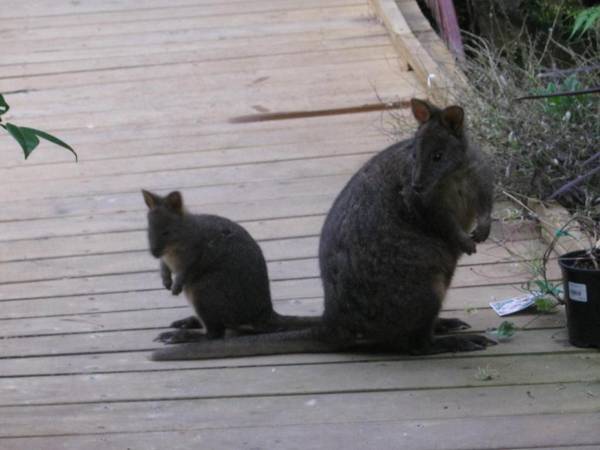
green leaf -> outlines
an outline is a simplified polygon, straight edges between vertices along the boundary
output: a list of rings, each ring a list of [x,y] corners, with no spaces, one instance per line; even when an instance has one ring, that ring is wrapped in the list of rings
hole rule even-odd
[[[556,306],[556,303],[550,299],[545,297],[542,297],[535,300],[535,305],[537,309],[540,313],[549,313],[553,311]]]
[[[600,18],[600,9],[595,10],[597,11],[590,11],[590,12],[583,26],[582,32],[583,32],[587,31],[593,27],[595,22]]]
[[[586,21],[587,17],[587,10],[584,10],[577,14],[569,39],[573,38],[580,30],[583,26]]]
[[[548,284],[542,280],[535,280],[534,283],[542,294],[546,293],[548,288]]]
[[[60,146],[70,151],[75,156],[75,160],[78,161],[78,156],[74,149],[66,143],[58,138],[43,131],[27,127],[20,127],[20,129],[27,133],[29,133],[35,137],[42,138],[50,142]]]
[[[513,322],[507,321],[503,321],[499,326],[496,331],[496,335],[500,338],[504,338],[504,339],[512,337],[515,333],[516,331],[516,327]]]
[[[557,229],[555,233],[555,237],[564,237],[566,236],[573,237],[567,230],[561,229]]]
[[[26,160],[39,143],[39,139],[33,134],[15,125],[10,123],[6,123],[4,127],[9,133],[19,144],[23,150],[25,158]]]
[[[566,89],[565,90],[569,91],[573,91],[577,90],[580,86],[580,84],[577,78],[577,74],[572,74],[563,81],[563,85]]]
[[[10,107],[6,102],[3,96],[0,93],[0,115],[1,115],[7,112],[10,108]]]
[[[593,7],[587,8],[581,11],[576,15],[575,22],[572,29],[569,39],[573,38],[579,31],[582,34],[592,28],[597,21],[600,20],[600,6]]]

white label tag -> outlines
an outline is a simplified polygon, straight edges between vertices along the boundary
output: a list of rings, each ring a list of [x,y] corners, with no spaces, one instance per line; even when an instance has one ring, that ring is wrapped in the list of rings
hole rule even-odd
[[[568,283],[569,291],[569,298],[574,301],[583,302],[587,302],[587,290],[585,284],[570,282]]]
[[[503,316],[507,315],[512,314],[525,309],[531,306],[535,303],[535,300],[539,297],[539,293],[535,292],[533,293],[488,303],[491,304],[490,305],[499,316]]]

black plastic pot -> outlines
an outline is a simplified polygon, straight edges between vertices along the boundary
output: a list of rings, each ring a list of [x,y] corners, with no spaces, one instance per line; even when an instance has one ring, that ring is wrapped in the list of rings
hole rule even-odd
[[[600,270],[579,268],[574,266],[576,260],[586,256],[586,252],[581,250],[568,253],[559,257],[559,264],[562,271],[565,296],[569,341],[573,345],[579,347],[600,347]]]

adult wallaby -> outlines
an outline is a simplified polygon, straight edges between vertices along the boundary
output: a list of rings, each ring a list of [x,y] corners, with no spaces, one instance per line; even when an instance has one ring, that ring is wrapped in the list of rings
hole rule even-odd
[[[197,315],[173,322],[171,326],[179,330],[161,333],[156,339],[166,343],[192,342],[223,337],[227,329],[249,333],[270,332],[308,327],[321,321],[319,317],[297,317],[280,315],[273,310],[270,293],[266,262],[259,245],[243,227],[228,219],[213,215],[194,215],[185,210],[181,194],[176,191],[163,197],[142,189],[143,196],[148,208],[148,236],[151,254],[160,260],[160,271],[163,284],[174,296],[184,291],[188,299]]]
[[[486,239],[490,231],[493,196],[493,176],[477,148],[469,144],[465,135],[463,109],[456,105],[441,109],[421,100],[413,99],[410,105],[419,126],[414,137],[391,146],[369,160],[351,179],[336,199],[327,217],[321,233],[319,260],[325,297],[323,322],[310,329],[227,339],[197,344],[189,344],[158,350],[152,356],[155,360],[208,358],[302,352],[346,351],[356,349],[402,352],[418,354],[480,350],[495,343],[483,336],[461,334],[439,337],[434,334],[469,326],[460,320],[437,318],[461,254],[475,252],[476,243]]]

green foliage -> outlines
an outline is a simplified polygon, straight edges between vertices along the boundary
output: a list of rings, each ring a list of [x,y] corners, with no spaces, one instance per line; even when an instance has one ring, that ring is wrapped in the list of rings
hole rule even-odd
[[[503,321],[498,327],[496,331],[496,334],[498,338],[503,339],[510,339],[515,333],[517,328],[516,327],[513,322],[507,321]]]
[[[570,26],[569,19],[577,14],[581,8],[580,0],[562,0],[558,1],[550,0],[529,0],[522,2],[525,7],[523,11],[529,15],[533,26],[542,29],[547,29],[552,26],[560,28]]]
[[[40,138],[48,141],[54,144],[69,150],[75,157],[76,162],[78,157],[74,149],[66,143],[58,138],[43,131],[32,128],[20,126],[10,123],[2,123],[2,119],[1,116],[7,112],[10,108],[1,94],[0,95],[0,127],[4,128],[17,142],[23,150],[25,159],[36,149],[40,142]]]
[[[535,36],[525,35],[501,48],[493,47],[489,42],[474,40],[467,49],[472,57],[463,64],[469,80],[468,88],[458,87],[455,101],[464,105],[469,113],[469,130],[473,139],[492,155],[499,189],[520,197],[547,198],[592,167],[588,161],[597,153],[600,136],[600,121],[594,120],[600,112],[600,94],[588,94],[547,98],[532,101],[514,102],[520,96],[572,91],[598,86],[600,82],[600,71],[585,69],[598,66],[600,59],[599,50],[591,46],[581,53],[574,52],[549,38],[542,42]],[[556,198],[562,205],[572,210],[582,208],[600,210],[600,205],[596,200],[600,195],[599,175],[583,179],[575,190]],[[538,50],[543,46],[547,51]]]
[[[571,34],[568,38],[573,38],[578,32],[580,36],[584,33],[590,30],[598,23],[600,23],[600,5],[597,6],[591,7],[582,10],[575,15],[575,21],[572,30]]]
[[[529,292],[534,293],[540,297],[542,297],[550,295],[556,298],[560,295],[562,291],[562,285],[558,282],[554,283],[549,281],[542,278],[543,279],[536,279],[528,281],[524,284],[524,288]],[[538,276],[543,277],[543,274],[539,274]]]
[[[539,313],[547,314],[553,312],[557,305],[557,303],[550,298],[546,297],[540,297],[535,300],[535,305]]]
[[[544,112],[566,121],[573,120],[580,121],[585,119],[585,115],[589,108],[593,108],[591,94],[583,94],[574,96],[560,96],[543,99],[542,103]],[[537,95],[552,94],[562,92],[569,92],[584,89],[584,87],[578,79],[576,74],[572,74],[560,82],[550,82],[544,88],[534,89],[532,94]]]
[[[573,237],[573,236],[568,230],[562,229],[557,229],[555,233],[555,237],[557,238],[564,237]]]
[[[490,329],[486,332],[491,335],[499,341],[501,342],[510,340],[516,332],[517,328],[513,322],[508,321],[504,321],[495,329]]]

